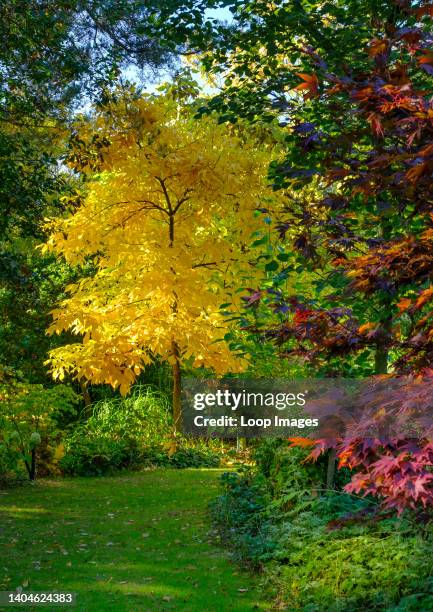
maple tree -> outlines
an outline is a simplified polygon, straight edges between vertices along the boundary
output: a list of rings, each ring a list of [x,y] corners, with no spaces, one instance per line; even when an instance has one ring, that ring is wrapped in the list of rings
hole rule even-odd
[[[87,175],[87,192],[70,216],[49,222],[50,236],[44,248],[63,256],[71,266],[92,260],[95,272],[67,288],[69,295],[53,313],[54,320],[50,333],[70,330],[83,339],[53,350],[49,356],[54,378],[61,379],[69,372],[94,383],[108,383],[125,394],[140,372],[156,358],[168,361],[173,367],[173,408],[175,425],[181,422],[180,389],[180,366],[186,361],[195,368],[206,367],[220,373],[242,369],[243,361],[224,338],[230,328],[221,308],[236,287],[241,275],[254,276],[254,264],[248,247],[252,233],[264,225],[257,210],[273,198],[266,185],[266,172],[270,157],[270,145],[260,145],[243,130],[229,130],[212,119],[194,120],[194,106],[182,105],[170,94],[140,98],[131,91],[108,103],[74,135],[69,161],[71,166]]]
[[[358,33],[349,25],[356,47],[337,30],[335,36],[344,45],[337,51],[327,28],[345,15],[338,11],[339,3],[316,4],[308,19],[317,26],[314,32],[307,29],[298,40],[277,38],[278,52],[270,54],[271,32],[279,32],[282,17],[294,11],[275,4],[274,11],[263,11],[263,21],[244,14],[250,28],[234,36],[240,49],[225,62],[230,75],[227,88],[213,103],[228,115],[266,116],[277,114],[287,129],[287,153],[284,159],[276,160],[271,167],[275,188],[301,189],[315,181],[318,196],[311,201],[289,203],[286,220],[279,220],[277,226],[281,239],[294,246],[293,256],[283,265],[288,274],[303,268],[314,272],[316,278],[307,290],[288,293],[277,283],[273,288],[252,290],[244,303],[256,312],[263,303],[284,320],[256,330],[281,346],[281,355],[305,359],[309,370],[326,376],[391,374],[396,376],[423,377],[431,374],[433,352],[431,250],[433,227],[431,172],[433,168],[431,82],[433,59],[431,52],[432,3],[394,0],[374,12],[373,3],[365,3],[364,10],[369,17]],[[375,494],[400,512],[406,507],[433,506],[431,445],[428,439],[333,439],[320,442],[312,455],[334,448],[340,465],[357,469],[348,490]],[[258,33],[269,25],[258,65],[248,73],[245,63],[260,42]],[[420,399],[420,391],[412,388],[405,411]]]
[[[432,214],[430,173],[432,145],[432,121],[430,75],[433,71],[429,49],[428,27],[423,29],[422,18],[431,13],[431,5],[411,9],[407,7],[407,19],[416,22],[410,27],[388,22],[382,36],[371,41],[368,50],[371,66],[369,71],[339,75],[330,72],[319,56],[311,55],[321,73],[323,94],[319,94],[317,81],[303,81],[310,96],[323,95],[346,122],[334,137],[313,125],[298,125],[295,130],[300,144],[306,152],[305,165],[310,168],[315,148],[320,151],[326,195],[320,204],[328,209],[328,218],[321,226],[322,246],[316,232],[314,250],[324,247],[331,256],[329,274],[343,278],[344,292],[339,296],[340,306],[316,308],[305,304],[293,304],[294,315],[291,330],[287,327],[283,334],[293,334],[299,340],[298,349],[308,356],[352,354],[371,349],[374,353],[374,374],[386,373],[390,366],[395,375],[417,373],[427,376],[432,367],[431,262]],[[430,439],[384,439],[327,440],[312,453],[313,457],[327,448],[335,447],[340,467],[358,468],[346,490],[352,492],[372,493],[383,497],[386,506],[396,508],[401,512],[405,507],[429,506],[433,505],[433,490],[430,469],[433,462]],[[413,390],[405,408],[409,413],[420,397],[422,387]],[[424,399],[424,410],[428,410],[429,402]],[[350,306],[356,299],[357,307]]]

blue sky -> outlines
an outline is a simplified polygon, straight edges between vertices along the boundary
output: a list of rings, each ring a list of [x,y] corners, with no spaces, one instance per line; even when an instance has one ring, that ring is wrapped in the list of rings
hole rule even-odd
[[[152,80],[149,76],[143,77],[140,70],[135,65],[131,64],[122,71],[122,76],[131,82],[143,85],[143,79],[146,85],[145,90],[150,93],[155,91],[157,86],[161,83],[170,79],[170,72],[162,70],[158,77]],[[229,9],[225,8],[219,9],[210,9],[206,11],[206,17],[229,22],[232,20],[232,14]],[[89,111],[91,107],[91,102],[87,99],[82,102],[76,110],[77,113],[85,113]],[[213,90],[206,84],[201,82],[200,78],[197,75],[197,79],[205,91],[209,93]]]
[[[208,9],[206,12],[206,17],[228,22],[232,21],[232,14],[228,8],[221,8],[217,9]],[[123,70],[122,75],[129,80],[133,82],[140,83],[141,81],[140,76],[140,72],[134,65],[130,65]],[[153,82],[147,82],[146,91],[153,92],[159,83],[169,80],[170,76],[168,72],[162,71],[161,75]],[[209,89],[209,86],[203,84],[205,90]],[[200,78],[196,79],[200,82]]]

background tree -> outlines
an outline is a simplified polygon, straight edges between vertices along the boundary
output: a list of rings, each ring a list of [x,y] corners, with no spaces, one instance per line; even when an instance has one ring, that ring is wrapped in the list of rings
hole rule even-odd
[[[383,3],[376,0],[332,0],[328,2],[297,0],[293,2],[258,0],[232,1],[228,0],[219,4],[230,10],[233,18],[228,24],[217,22],[206,28],[192,28],[194,35],[188,39],[189,49],[200,57],[204,70],[216,78],[222,89],[212,98],[207,108],[217,109],[225,121],[236,121],[239,116],[255,120],[271,119],[278,116],[283,120],[288,115],[292,117],[298,107],[297,102],[289,92],[299,83],[299,73],[304,74],[311,72],[311,51],[319,54],[327,63],[329,69],[338,69],[342,66],[359,67],[366,66],[366,58],[363,50],[370,40],[380,31],[387,20],[394,22],[404,19],[406,2]],[[326,121],[330,118],[325,106],[324,110]],[[314,107],[318,106],[321,101],[315,100]]]

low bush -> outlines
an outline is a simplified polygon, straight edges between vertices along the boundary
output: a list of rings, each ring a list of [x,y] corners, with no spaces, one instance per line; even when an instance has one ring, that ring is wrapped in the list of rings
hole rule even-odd
[[[180,438],[173,439],[170,405],[166,396],[147,387],[137,385],[130,397],[123,399],[115,398],[105,399],[94,405],[92,415],[65,438],[64,457],[60,461],[60,467],[66,475],[104,475],[123,468],[136,469],[147,466],[160,466],[181,468],[192,467],[213,467],[219,465],[219,455],[202,443],[195,442]]]
[[[79,398],[69,385],[55,385],[47,389],[40,385],[26,383],[11,377],[6,381],[0,382],[0,400],[2,404],[2,412],[0,416],[0,481],[21,480],[24,474],[33,481],[39,475],[58,474],[58,461],[62,453],[62,432],[59,428],[59,422],[66,416],[76,415]]]
[[[116,439],[105,436],[96,436],[92,433],[79,430],[66,440],[65,453],[59,463],[63,473],[70,475],[90,476],[105,475],[120,469],[138,466],[140,454],[135,441],[131,439]]]
[[[306,494],[310,495],[311,491],[325,489],[328,455],[321,455],[316,462],[306,461],[311,449],[299,447],[289,446],[286,440],[280,439],[265,439],[257,447],[254,454],[254,459],[257,467],[257,471],[265,477],[273,497],[278,498],[289,492],[298,496]],[[336,471],[335,487],[341,489],[350,479],[350,472],[346,469]]]
[[[142,445],[150,445],[162,442],[166,437],[172,426],[170,403],[166,395],[143,385],[136,385],[131,394],[125,398],[116,397],[101,400],[92,406],[92,413],[83,426],[85,430],[102,436],[139,440]]]
[[[135,438],[123,438],[117,439],[107,436],[90,434],[81,429],[68,438],[65,449],[65,454],[60,461],[60,466],[64,474],[86,476],[105,475],[124,468],[133,469],[139,469],[143,467],[169,467],[178,468],[201,467],[217,467],[221,461],[219,455],[209,449],[181,446],[171,453],[165,445],[141,446]]]
[[[257,465],[254,469],[223,475],[222,493],[210,506],[216,538],[231,549],[233,555],[241,564],[263,569],[263,585],[279,609],[293,609],[314,612],[339,612],[364,610],[404,612],[419,610],[433,610],[433,564],[428,561],[433,540],[433,526],[420,526],[409,513],[401,518],[380,512],[378,502],[339,491],[323,489],[322,476],[326,466],[303,463],[304,449],[290,449],[285,441],[268,440],[259,445],[256,453]]]
[[[221,480],[223,493],[209,505],[216,537],[224,544],[231,548],[234,558],[244,565],[254,568],[260,566],[262,559],[276,547],[269,537],[270,526],[265,515],[265,510],[269,501],[269,496],[262,481],[254,477],[250,470],[246,469],[240,474],[233,472],[224,473]]]
[[[20,480],[27,477],[22,461],[22,456],[15,444],[11,444],[4,434],[0,435],[0,483],[7,483],[13,480]]]
[[[354,524],[335,530],[328,530],[324,519],[312,512],[300,513],[293,521],[282,522],[272,530],[270,535],[278,543],[275,549],[272,563],[266,568],[265,580],[273,596],[286,604],[289,609],[344,612],[348,610],[431,610],[433,601],[433,577],[431,563],[425,563],[430,554],[433,537],[424,537],[411,525],[397,519],[384,520],[374,524]]]
[[[180,446],[169,458],[169,466],[179,468],[200,467],[218,467],[220,463],[220,456],[211,449],[191,446]]]

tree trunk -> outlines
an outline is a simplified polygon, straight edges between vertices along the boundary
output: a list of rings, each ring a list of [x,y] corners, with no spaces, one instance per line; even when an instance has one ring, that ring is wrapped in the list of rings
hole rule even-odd
[[[375,352],[375,374],[386,374],[388,367],[388,348],[378,345]]]
[[[387,346],[382,344],[381,346],[378,342],[376,347],[375,354],[375,374],[379,375],[388,374],[388,366],[389,350]],[[386,421],[384,423],[383,421],[378,424],[377,434],[379,438],[386,437],[387,426]],[[383,323],[383,327],[386,332],[389,333],[391,328],[391,320],[389,316]]]
[[[388,370],[388,358],[389,354],[388,341],[388,337],[391,331],[391,324],[392,318],[389,313],[390,313],[392,306],[392,301],[388,295],[383,301],[381,307],[381,324],[384,332],[385,338],[379,341],[376,346],[375,355],[375,375],[387,374]],[[385,224],[381,222],[378,229],[378,235],[380,238],[389,239],[390,235],[389,227],[387,228]],[[379,139],[378,145],[382,149],[383,144]],[[377,206],[378,215],[380,216],[380,210]]]
[[[31,462],[30,465],[26,458],[24,461],[25,465],[29,478],[30,481],[34,481],[36,477],[36,449],[32,447],[31,454]]]
[[[84,379],[80,379],[80,386],[82,393],[82,395],[84,402],[86,408],[91,405],[92,402],[88,388],[87,383]]]
[[[172,366],[173,382],[173,391],[172,398],[173,414],[174,428],[175,432],[180,432],[182,427],[182,419],[181,396],[181,372],[178,347],[174,340],[172,343],[173,354],[175,361]]]
[[[236,447],[237,452],[241,452],[246,450],[246,446],[247,446],[245,437],[240,437],[238,436],[236,440]]]
[[[389,353],[388,342],[388,338],[386,338],[378,343],[376,347],[375,354],[375,374],[388,374],[388,361]],[[389,336],[391,332],[391,318],[388,314],[382,321],[383,330],[384,330],[386,336]],[[385,312],[389,312],[391,308],[391,302],[387,301],[384,306]]]
[[[327,474],[326,489],[334,489],[334,485],[336,466],[336,449],[333,448],[329,450],[328,457]]]
[[[30,480],[33,481],[35,480],[36,476],[36,448],[33,448],[31,452],[31,467]]]

